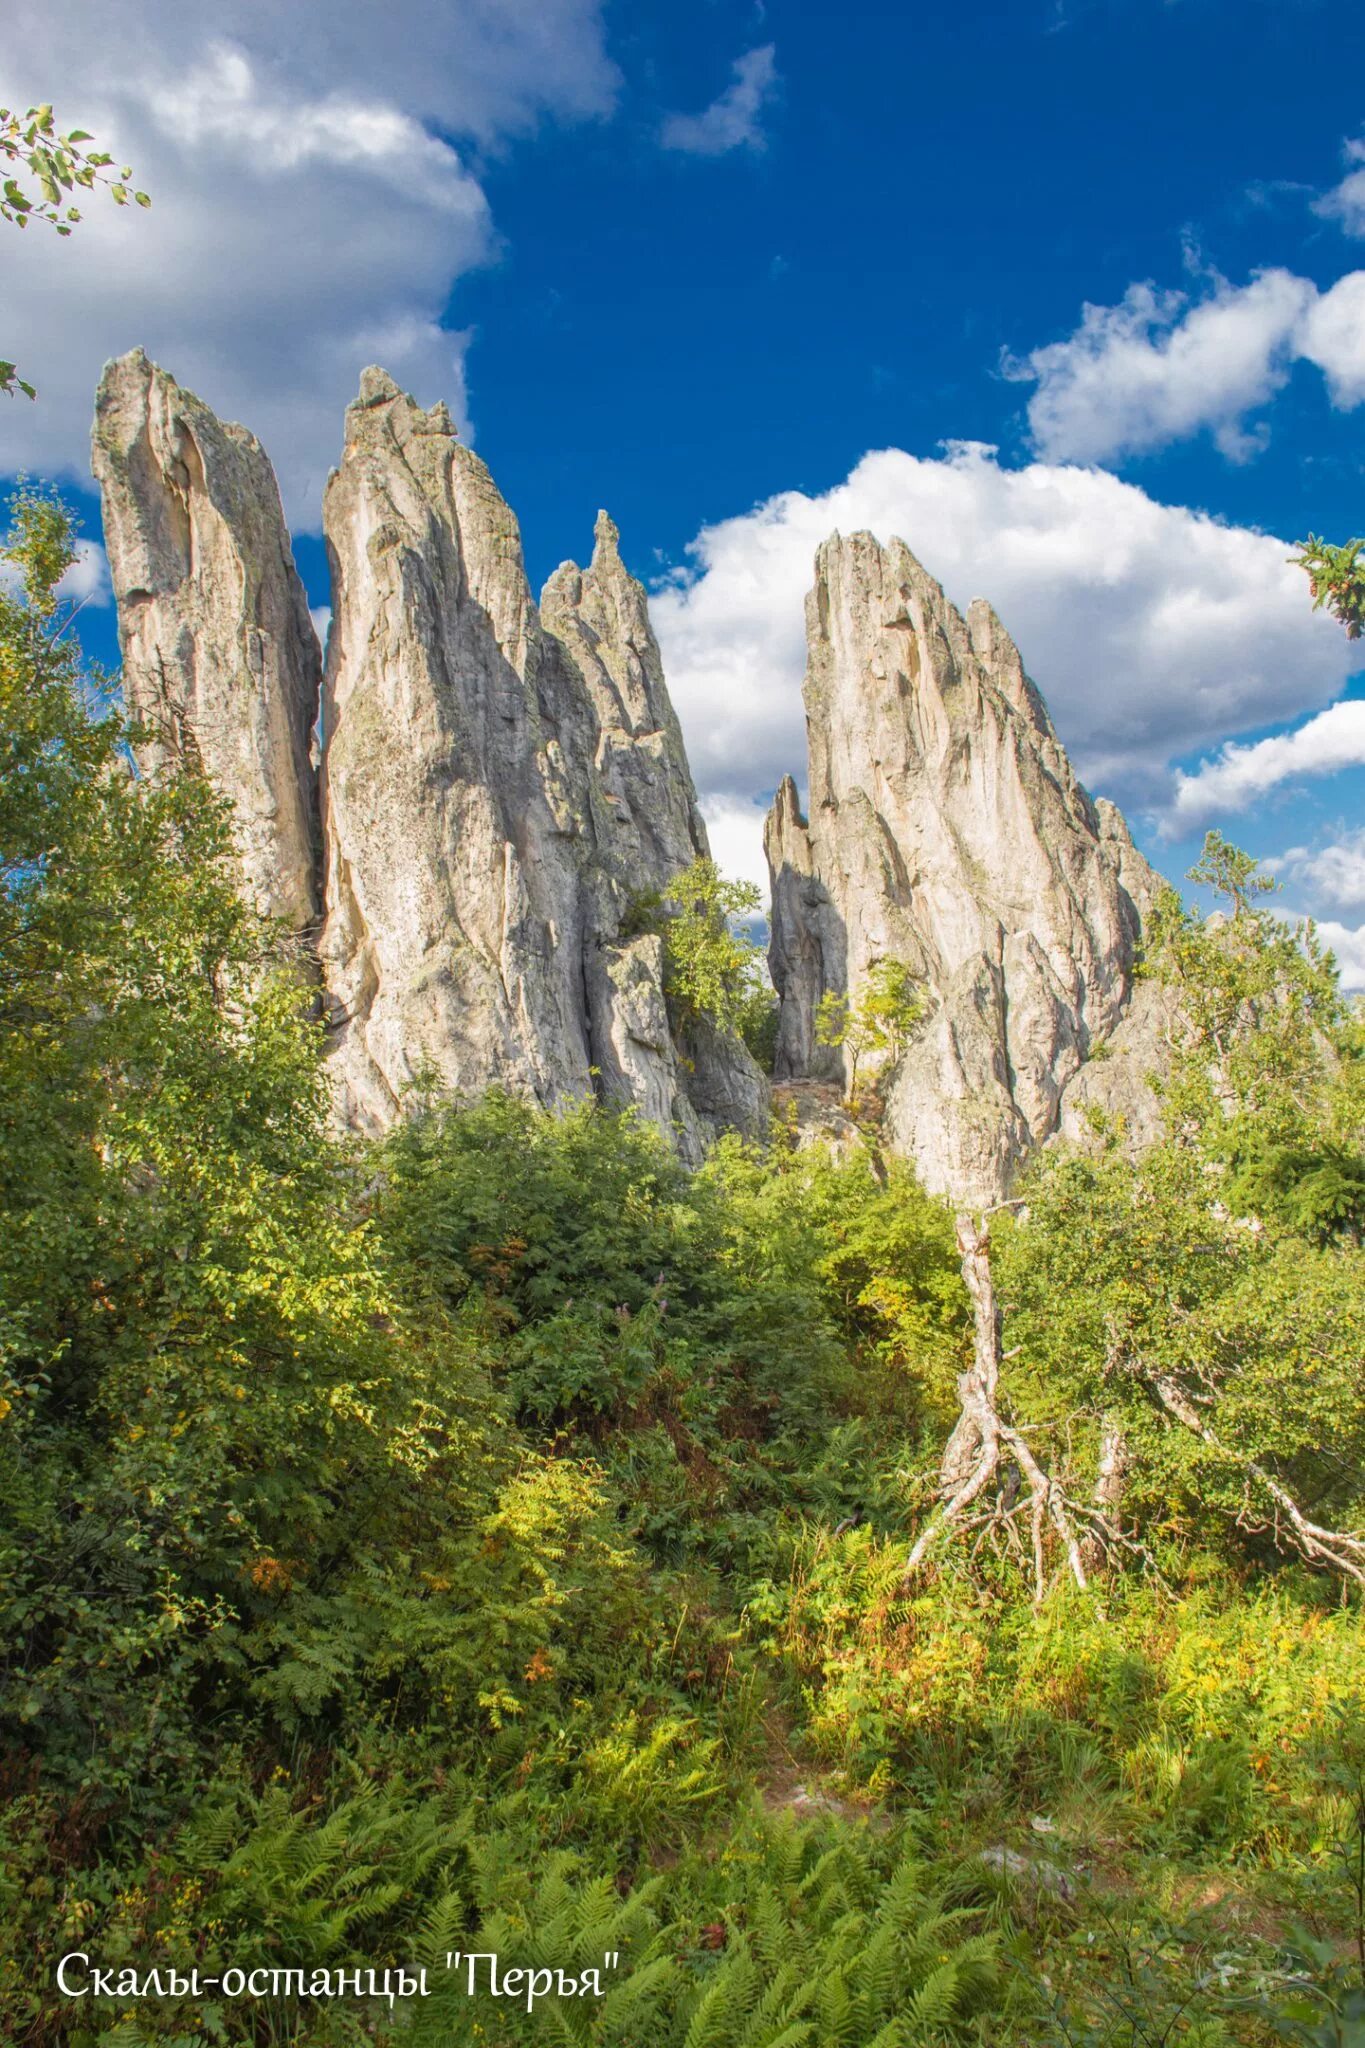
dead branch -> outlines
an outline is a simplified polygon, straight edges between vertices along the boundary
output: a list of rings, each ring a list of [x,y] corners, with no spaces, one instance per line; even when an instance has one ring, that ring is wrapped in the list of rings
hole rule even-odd
[[[1273,1505],[1268,1527],[1278,1548],[1295,1550],[1306,1562],[1336,1570],[1365,1586],[1365,1538],[1324,1527],[1307,1518],[1286,1488],[1255,1460],[1226,1446],[1206,1421],[1193,1401],[1169,1375],[1148,1372],[1144,1376],[1167,1413],[1223,1458],[1231,1460],[1265,1491]]]
[[[1002,1416],[997,1398],[1001,1355],[1001,1318],[990,1269],[988,1220],[963,1215],[956,1218],[962,1275],[974,1308],[973,1360],[958,1380],[960,1415],[942,1455],[939,1480],[940,1503],[919,1535],[906,1562],[905,1577],[913,1575],[943,1536],[963,1532],[964,1512],[978,1500],[1005,1465],[1012,1466],[1026,1486],[1030,1528],[1035,1597],[1041,1600],[1046,1589],[1044,1538],[1049,1521],[1062,1544],[1074,1581],[1083,1589],[1089,1579],[1066,1495],[1041,1465],[1020,1431]],[[1011,1522],[1018,1509],[1002,1498],[983,1519],[996,1530]]]

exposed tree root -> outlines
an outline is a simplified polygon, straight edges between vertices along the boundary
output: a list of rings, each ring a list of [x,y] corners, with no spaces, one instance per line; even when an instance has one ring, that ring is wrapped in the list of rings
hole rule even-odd
[[[1072,1504],[1037,1459],[1023,1436],[999,1411],[998,1390],[1001,1355],[1001,1320],[990,1269],[988,1218],[957,1217],[957,1237],[963,1277],[974,1307],[973,1362],[957,1381],[961,1411],[940,1463],[940,1501],[907,1558],[905,1577],[912,1576],[943,1537],[979,1530],[978,1542],[999,1533],[1017,1542],[1016,1519],[1027,1514],[1036,1600],[1046,1591],[1045,1534],[1050,1523],[1061,1543],[1073,1580],[1083,1589],[1089,1580]],[[967,1513],[998,1478],[1003,1482],[993,1505],[970,1519]],[[1027,1491],[1023,1500],[1016,1499],[1020,1482]]]
[[[1037,1601],[1047,1589],[1046,1537],[1052,1529],[1076,1586],[1086,1588],[1091,1574],[1126,1551],[1159,1581],[1161,1575],[1150,1549],[1120,1525],[1127,1449],[1116,1417],[1102,1419],[1099,1467],[1091,1501],[1076,1500],[1042,1465],[1022,1432],[1009,1421],[1000,1406],[1001,1320],[990,1268],[988,1218],[957,1217],[957,1236],[963,1277],[974,1307],[973,1359],[958,1381],[960,1414],[941,1458],[937,1504],[908,1554],[904,1576],[910,1579],[941,1542],[969,1536],[973,1558],[985,1544],[1030,1562]],[[1129,1359],[1125,1368],[1148,1386],[1163,1410],[1216,1454],[1241,1468],[1246,1480],[1246,1505],[1238,1518],[1240,1527],[1269,1532],[1277,1547],[1365,1586],[1365,1538],[1312,1521],[1285,1486],[1261,1464],[1225,1445],[1175,1379]]]

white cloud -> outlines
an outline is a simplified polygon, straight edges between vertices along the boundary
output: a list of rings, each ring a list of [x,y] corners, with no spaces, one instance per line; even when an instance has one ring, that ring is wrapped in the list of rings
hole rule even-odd
[[[1299,340],[1300,353],[1323,370],[1334,406],[1347,410],[1365,401],[1365,270],[1347,274],[1311,305],[1303,322]]]
[[[1081,324],[1069,338],[1004,361],[1005,375],[1037,386],[1028,404],[1029,429],[1036,451],[1046,459],[1106,462],[1163,446],[1208,429],[1225,456],[1243,460],[1263,443],[1264,432],[1249,423],[1286,382],[1295,360],[1309,360],[1323,370],[1333,404],[1347,409],[1365,400],[1365,272],[1351,272],[1322,294],[1312,282],[1279,268],[1260,271],[1243,287],[1213,274],[1204,298],[1135,283],[1118,306],[1084,305]]]
[[[762,829],[767,806],[755,798],[746,800],[722,796],[703,799],[702,804],[712,855],[723,875],[755,884],[766,902],[769,889],[769,877],[762,845]]]
[[[1178,773],[1174,810],[1177,818],[1191,823],[1230,811],[1239,811],[1282,784],[1365,764],[1365,700],[1354,700],[1333,705],[1292,731],[1245,745],[1230,741],[1192,774]]]
[[[75,560],[58,587],[61,595],[85,604],[100,607],[111,604],[112,595],[107,556],[101,543],[81,539],[75,543]]]
[[[1315,202],[1313,210],[1320,215],[1338,220],[1344,231],[1352,236],[1365,236],[1365,137],[1346,142],[1343,154],[1348,166],[1347,173],[1338,185]]]
[[[1337,840],[1315,848],[1293,848],[1278,860],[1268,863],[1280,876],[1288,878],[1293,885],[1310,888],[1315,900],[1336,909],[1365,914],[1365,828],[1358,828]]]
[[[1016,638],[1083,777],[1136,813],[1165,811],[1174,792],[1170,761],[1218,744],[1226,734],[1321,710],[1338,695],[1356,656],[1337,626],[1310,607],[1306,584],[1279,540],[1155,502],[1141,490],[1101,471],[1040,464],[1004,469],[988,448],[961,446],[932,461],[891,449],[866,455],[846,482],[819,497],[790,492],[703,530],[691,548],[692,567],[653,594],[652,610],[704,807],[732,869],[758,875],[762,811],[751,801],[789,772],[804,777],[806,754],[800,684],[804,666],[804,607],[816,548],[834,529],[903,537],[960,607],[978,593],[989,597]]]
[[[1341,986],[1348,993],[1365,992],[1365,925],[1353,928],[1332,920],[1320,920],[1316,927],[1318,939],[1334,953],[1340,970]]]
[[[83,605],[102,607],[111,604],[112,593],[106,552],[99,542],[80,540],[75,543],[75,559],[57,586],[58,595]],[[21,571],[11,562],[0,561],[0,589],[17,590],[22,582]]]
[[[719,156],[739,148],[762,149],[766,142],[762,125],[762,117],[776,90],[775,46],[767,45],[749,51],[733,64],[731,84],[699,115],[673,113],[664,122],[660,137],[665,148],[702,156]]]
[[[92,37],[88,0],[46,0],[6,49],[7,94],[14,97],[45,82],[44,99],[62,85],[58,114],[102,79],[176,78],[194,69],[210,40],[240,43],[287,100],[306,101],[337,91],[400,107],[417,120],[490,144],[532,128],[543,116],[590,117],[610,110],[619,80],[604,50],[601,0],[440,0],[389,0],[380,16],[368,0],[333,0],[302,19],[299,9],[276,0],[217,0],[211,9],[174,0],[134,0],[120,9],[116,35]]]
[[[68,242],[32,229],[0,240],[0,301],[4,348],[39,384],[39,402],[7,405],[4,464],[39,474],[85,476],[93,389],[103,360],[138,343],[221,413],[251,426],[276,462],[288,511],[298,526],[317,528],[325,473],[339,454],[342,413],[366,361],[378,359],[427,403],[443,397],[463,417],[466,335],[443,324],[452,285],[497,251],[487,199],[449,133],[493,144],[549,115],[588,116],[609,108],[615,76],[603,53],[599,0],[452,0],[433,11],[417,0],[390,0],[381,23],[357,0],[339,0],[299,38],[293,10],[259,0],[220,0],[206,41],[201,10],[142,0],[120,16],[118,37],[91,37],[85,0],[51,0],[6,58],[8,99],[50,98],[59,79],[58,117],[91,129],[153,196],[150,214],[91,197],[84,222]]]

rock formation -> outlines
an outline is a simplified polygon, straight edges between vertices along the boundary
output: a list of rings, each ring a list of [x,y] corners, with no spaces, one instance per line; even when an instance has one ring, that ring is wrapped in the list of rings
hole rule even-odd
[[[565,562],[548,581],[541,595],[542,623],[563,643],[587,689],[598,721],[597,773],[609,804],[607,856],[634,890],[659,889],[708,849],[680,728],[668,694],[643,587],[623,566],[617,528],[604,511],[597,518],[593,558],[587,572]]]
[[[847,1078],[846,1054],[817,1043],[816,1010],[828,991],[857,1000],[879,961],[904,962],[922,985],[927,1007],[905,1050],[882,1076],[887,1146],[913,1160],[927,1185],[965,1203],[998,1199],[1025,1153],[1057,1128],[1067,1087],[1125,1018],[1132,992],[1136,943],[1155,880],[1112,805],[1094,803],[1078,782],[1017,650],[990,607],[978,600],[963,619],[901,541],[884,548],[866,533],[833,538],[820,549],[807,609],[808,669],[804,690],[809,746],[809,823],[790,779],[779,789],[765,832],[773,889],[771,968],[781,999],[777,1077]]]
[[[246,894],[264,912],[303,932],[317,921],[317,795],[310,751],[318,701],[320,657],[302,585],[295,569],[273,471],[259,443],[243,427],[225,424],[137,350],[107,365],[97,393],[92,465],[103,492],[105,537],[119,619],[125,694],[130,711],[147,731],[138,751],[141,771],[153,774],[166,759],[189,754],[232,799]]]
[[[641,587],[624,569],[615,528],[603,513],[589,570],[565,563],[546,588],[544,620],[527,586],[516,522],[481,460],[456,440],[444,406],[425,413],[380,370],[365,372],[323,508],[334,590],[324,678],[267,458],[245,430],[225,425],[139,353],[108,366],[99,395],[94,449],[120,614],[130,708],[153,727],[144,765],[176,752],[194,755],[234,804],[245,882],[257,902],[301,930],[315,928],[338,1112],[349,1124],[382,1131],[421,1077],[469,1095],[498,1084],[557,1107],[595,1093],[647,1115],[693,1160],[720,1123],[762,1128],[767,1087],[742,1045],[699,1026],[676,1033],[664,992],[662,942],[633,916],[641,896],[657,895],[708,846]],[[315,778],[309,750],[315,724],[322,734],[321,770]]]
[[[547,650],[521,566],[517,528],[481,461],[454,440],[443,408],[425,414],[380,372],[367,371],[347,417],[344,456],[327,484],[323,515],[334,587],[322,716],[326,917],[320,951],[335,1033],[333,1064],[352,1120],[377,1130],[394,1118],[404,1089],[425,1069],[446,1087],[523,1086],[555,1106],[589,1092],[590,1052],[582,999],[583,935],[576,842],[592,838],[591,792],[578,768],[592,721]]]
[[[597,720],[596,775],[606,801],[598,846],[595,931],[588,972],[589,1002],[598,1016],[597,1055],[613,1091],[643,1104],[672,1098],[684,1156],[697,1157],[708,1134],[726,1126],[758,1134],[766,1125],[768,1086],[743,1047],[698,1021],[679,1029],[675,1049],[666,1029],[657,938],[611,939],[642,898],[666,896],[672,879],[710,851],[677,718],[668,693],[643,587],[623,566],[617,528],[604,511],[596,521],[594,554],[588,571],[566,562],[549,578],[541,597],[542,621],[567,653],[587,689]]]
[[[481,460],[455,438],[444,406],[424,412],[380,370],[365,372],[323,508],[334,590],[325,677],[267,457],[249,432],[222,422],[138,351],[108,366],[98,394],[94,442],[131,710],[147,730],[138,752],[146,773],[181,755],[198,762],[233,803],[245,894],[304,938],[319,973],[339,1115],[362,1130],[384,1130],[421,1077],[468,1095],[498,1084],[557,1107],[592,1095],[638,1108],[693,1160],[718,1128],[764,1129],[768,1087],[740,1043],[669,1012],[661,938],[640,916],[708,846],[642,587],[624,568],[616,526],[601,513],[588,568],[565,562],[533,600],[514,518]],[[1118,813],[1081,789],[1011,639],[986,604],[960,616],[906,548],[859,534],[821,548],[808,613],[809,823],[790,779],[779,788],[766,833],[773,882],[771,964],[781,1001],[777,1079],[848,1085],[846,1054],[818,1043],[817,1011],[830,991],[858,1000],[879,961],[909,966],[927,998],[923,1017],[878,1077],[887,1146],[913,1159],[927,1184],[967,1201],[999,1196],[1025,1152],[1058,1129],[1080,1131],[1089,1107],[1138,1111],[1162,1010],[1149,991],[1132,1000],[1135,947],[1154,881]]]

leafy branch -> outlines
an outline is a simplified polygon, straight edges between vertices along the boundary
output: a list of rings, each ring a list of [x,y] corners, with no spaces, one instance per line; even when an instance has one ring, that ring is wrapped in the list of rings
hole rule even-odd
[[[1306,542],[1300,543],[1300,553],[1290,558],[1294,565],[1303,568],[1308,576],[1316,610],[1326,608],[1345,629],[1348,639],[1360,639],[1365,628],[1365,538],[1355,538],[1340,546],[1334,546],[1311,533]]]
[[[146,209],[152,203],[147,193],[130,188],[131,167],[114,170],[114,158],[106,151],[85,149],[94,138],[79,127],[63,134],[57,130],[52,105],[46,104],[20,112],[0,107],[0,170],[9,171],[0,182],[0,218],[23,230],[32,220],[49,224],[59,236],[68,237],[83,217],[73,195],[104,185],[117,205],[136,204]],[[31,399],[36,397],[35,387],[18,374],[16,363],[0,359],[0,392],[10,395],[19,390]]]

